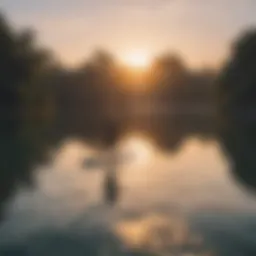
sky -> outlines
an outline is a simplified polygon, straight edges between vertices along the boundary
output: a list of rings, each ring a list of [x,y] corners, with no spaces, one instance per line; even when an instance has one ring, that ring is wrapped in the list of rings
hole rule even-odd
[[[255,14],[256,0],[71,0],[1,0],[0,8],[14,25],[19,28],[32,27],[37,33],[39,43],[53,50],[58,58],[68,65],[76,65],[88,58],[95,49],[105,49],[121,59],[125,56],[140,51],[152,58],[159,54],[167,52],[177,52],[185,59],[190,66],[216,65],[225,59],[228,54],[231,43],[241,32],[256,25],[256,18]]]

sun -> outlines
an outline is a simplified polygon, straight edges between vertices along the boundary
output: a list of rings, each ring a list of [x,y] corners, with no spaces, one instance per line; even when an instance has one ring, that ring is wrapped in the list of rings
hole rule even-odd
[[[126,54],[126,55],[123,56],[122,61],[123,61],[125,65],[136,68],[145,68],[149,66],[149,58],[146,52],[141,51],[137,50],[139,51],[134,51]]]

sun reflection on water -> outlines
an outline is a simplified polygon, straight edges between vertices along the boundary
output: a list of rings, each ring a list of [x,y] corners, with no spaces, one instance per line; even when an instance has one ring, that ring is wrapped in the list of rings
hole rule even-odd
[[[141,218],[122,221],[115,226],[115,231],[129,250],[142,251],[148,253],[147,255],[164,255],[178,255],[176,256],[195,255],[199,256],[202,255],[213,255],[205,247],[203,239],[200,235],[195,233],[190,230],[189,225],[182,216],[168,216],[153,214]]]

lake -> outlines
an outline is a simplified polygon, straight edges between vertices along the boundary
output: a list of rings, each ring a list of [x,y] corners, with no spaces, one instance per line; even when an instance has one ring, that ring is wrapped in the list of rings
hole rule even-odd
[[[191,135],[179,142],[179,147],[174,150],[165,150],[148,132],[128,131],[116,144],[115,152],[118,156],[118,162],[115,166],[119,189],[118,201],[112,206],[104,201],[103,185],[107,167],[106,161],[111,155],[106,156],[107,149],[102,150],[92,144],[80,139],[68,137],[56,146],[48,149],[48,159],[32,166],[31,179],[32,186],[25,183],[18,183],[4,204],[4,217],[0,227],[0,249],[1,255],[103,255],[201,255],[255,255],[256,215],[256,197],[234,178],[231,170],[232,164],[223,152],[219,143],[215,138],[204,139],[199,136]],[[84,160],[94,158],[99,162],[94,168],[84,165]]]

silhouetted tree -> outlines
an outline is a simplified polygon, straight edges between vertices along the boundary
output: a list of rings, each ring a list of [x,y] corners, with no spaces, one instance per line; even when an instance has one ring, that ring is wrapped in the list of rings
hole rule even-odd
[[[0,92],[0,103],[1,107],[9,110],[13,107],[15,110],[27,101],[28,103],[33,97],[35,100],[35,94],[39,95],[35,87],[36,83],[40,77],[46,70],[49,66],[51,62],[48,53],[44,50],[39,48],[36,44],[33,33],[32,31],[28,30],[17,32],[9,25],[4,17],[0,15]]]
[[[220,124],[220,133],[224,148],[230,156],[234,164],[234,172],[236,176],[246,184],[254,188],[256,185],[256,162],[255,158],[256,142],[256,121],[255,117],[256,103],[256,31],[253,30],[246,33],[234,44],[231,58],[224,68],[219,80],[218,97]]]
[[[49,94],[43,86],[43,79],[50,68],[52,62],[47,52],[39,48],[36,44],[34,36],[32,32],[28,30],[18,32],[13,29],[2,15],[0,15],[0,142],[0,153],[1,157],[0,166],[0,204],[14,191],[15,185],[24,181],[28,181],[30,166],[33,162],[39,160],[45,150],[46,141],[44,139],[45,132],[42,130],[46,125],[46,119],[40,119],[41,113],[45,111],[49,106]],[[31,114],[38,119],[32,122]],[[36,128],[31,129],[36,123]]]
[[[164,55],[156,60],[152,68],[152,78],[150,79],[155,89],[153,92],[153,98],[157,99],[158,103],[162,104],[174,112],[189,112],[196,107],[203,112],[207,108],[211,108],[214,104],[212,94],[213,96],[214,80],[217,75],[213,72],[208,71],[208,72],[201,70],[197,71],[189,69],[183,60],[179,57],[175,55]]]

